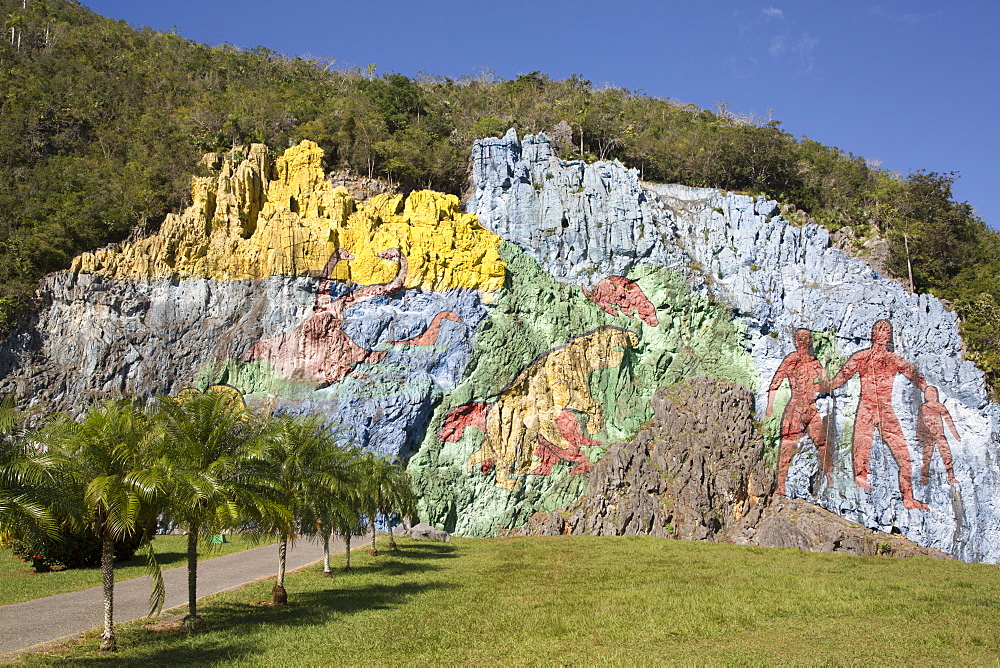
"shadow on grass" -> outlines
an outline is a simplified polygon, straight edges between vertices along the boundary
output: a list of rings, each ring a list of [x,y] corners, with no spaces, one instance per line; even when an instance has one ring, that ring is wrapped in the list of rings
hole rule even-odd
[[[232,661],[259,655],[267,651],[266,640],[260,637],[261,626],[302,627],[321,626],[341,617],[372,610],[382,610],[395,608],[415,596],[455,585],[443,583],[403,583],[394,586],[377,584],[336,590],[291,593],[292,607],[276,608],[239,602],[232,602],[206,605],[204,610],[207,626],[205,630],[191,634],[180,629],[153,631],[144,627],[119,633],[119,648],[142,653],[136,657],[119,656],[75,657],[56,665],[168,666],[177,665],[203,665],[219,661]]]
[[[453,558],[459,556],[456,552],[456,548],[450,544],[444,543],[411,543],[399,546],[398,553],[409,558]],[[383,554],[392,555],[392,551],[387,551]]]
[[[57,665],[92,665],[143,666],[201,665],[221,661],[233,661],[260,655],[266,651],[266,641],[260,638],[261,626],[304,627],[325,625],[343,617],[374,610],[393,609],[420,595],[457,585],[445,582],[353,585],[349,583],[352,575],[375,574],[396,577],[442,569],[433,560],[458,556],[452,546],[442,544],[401,546],[400,551],[383,553],[374,563],[355,566],[349,573],[337,572],[329,590],[298,592],[290,582],[290,608],[276,608],[242,602],[207,602],[202,609],[207,623],[206,630],[192,634],[177,628],[159,632],[143,627],[121,630],[118,643],[123,650],[141,653],[139,657],[115,656],[74,657],[65,662],[56,660]]]

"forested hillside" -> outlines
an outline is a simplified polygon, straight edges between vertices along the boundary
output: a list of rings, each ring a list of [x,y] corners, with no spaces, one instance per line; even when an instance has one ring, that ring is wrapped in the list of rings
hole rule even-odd
[[[334,62],[284,57],[265,48],[207,47],[172,35],[102,18],[78,3],[61,0],[0,0],[4,31],[0,47],[0,325],[6,332],[29,307],[36,280],[46,272],[66,268],[75,253],[156,228],[166,213],[184,207],[192,167],[205,151],[237,151],[250,142],[264,142],[277,151],[301,139],[312,139],[326,151],[327,168],[390,179],[404,189],[427,187],[458,194],[464,190],[471,144],[477,138],[517,128],[519,133],[550,132],[564,158],[617,159],[640,170],[644,179],[765,194],[791,205],[790,220],[813,220],[834,229],[850,225],[858,240],[880,234],[890,246],[889,268],[919,291],[928,291],[953,302],[963,317],[963,333],[974,357],[996,386],[1000,375],[1000,238],[950,193],[955,174],[918,171],[903,178],[872,166],[861,157],[784,132],[777,121],[755,121],[615,88],[596,88],[579,75],[558,82],[536,72],[507,81],[488,76],[458,79],[431,76],[375,75],[374,70],[338,69]]]

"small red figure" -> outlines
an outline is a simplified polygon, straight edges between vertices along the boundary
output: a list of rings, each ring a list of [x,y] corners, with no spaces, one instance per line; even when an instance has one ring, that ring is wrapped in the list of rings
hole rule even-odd
[[[769,389],[766,416],[772,416],[775,396],[785,379],[789,381],[791,397],[783,412],[781,426],[781,440],[778,470],[778,494],[784,495],[788,469],[803,436],[808,433],[819,453],[824,473],[829,482],[832,471],[832,461],[827,445],[826,423],[816,408],[815,401],[821,385],[828,381],[825,371],[811,350],[811,330],[799,328],[794,335],[796,351],[786,356],[774,374]]]
[[[462,322],[461,318],[453,311],[443,311],[436,314],[431,323],[423,333],[404,341],[394,341],[390,343],[393,345],[403,345],[424,346],[436,344],[440,331],[441,324],[443,320],[448,320],[460,323]]]
[[[924,393],[925,402],[918,408],[917,441],[922,444],[922,456],[923,462],[921,484],[927,485],[931,460],[936,445],[946,470],[949,482],[957,483],[952,466],[952,457],[944,429],[945,422],[957,441],[962,441],[947,408],[939,401],[937,388],[933,386],[927,386]]]

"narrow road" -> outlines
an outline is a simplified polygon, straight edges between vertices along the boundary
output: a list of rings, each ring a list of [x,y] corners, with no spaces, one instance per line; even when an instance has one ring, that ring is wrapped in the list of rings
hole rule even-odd
[[[61,594],[25,602],[0,606],[0,657],[7,658],[19,653],[70,639],[90,629],[103,626],[103,595],[101,586],[85,590]],[[277,545],[268,545],[199,562],[198,571],[198,598],[240,587],[250,582],[277,574]],[[116,624],[147,616],[150,588],[148,576],[115,583],[114,617]],[[164,610],[187,604],[187,568],[183,566],[163,571],[166,594]],[[306,540],[299,540],[288,547],[287,570],[293,570],[322,560],[322,545]],[[331,553],[341,553],[344,549],[343,541],[331,542]],[[352,540],[353,548],[365,544],[363,539]]]

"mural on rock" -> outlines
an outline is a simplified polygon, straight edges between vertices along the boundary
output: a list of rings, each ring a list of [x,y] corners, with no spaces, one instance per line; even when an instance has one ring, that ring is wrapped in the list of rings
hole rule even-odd
[[[862,490],[871,490],[869,479],[871,453],[876,433],[888,447],[898,467],[898,482],[904,508],[928,511],[928,506],[913,497],[912,454],[893,404],[893,387],[899,374],[905,377],[923,393],[924,401],[918,407],[916,439],[922,446],[923,475],[921,484],[927,485],[932,450],[938,446],[950,482],[955,482],[950,449],[943,431],[943,419],[947,421],[956,439],[960,438],[946,407],[938,401],[937,389],[928,385],[912,364],[893,352],[891,322],[883,319],[873,325],[870,346],[851,355],[832,379],[814,355],[811,343],[812,332],[801,328],[794,333],[795,351],[784,358],[775,373],[768,389],[767,417],[772,416],[775,396],[785,380],[789,383],[790,395],[781,418],[777,493],[784,495],[789,466],[806,434],[817,451],[820,469],[827,485],[832,484],[832,458],[828,443],[836,437],[829,414],[821,414],[816,404],[818,395],[829,395],[856,376],[861,380],[850,440],[852,469],[856,485]]]
[[[568,474],[590,473],[594,468],[580,446],[597,446],[602,444],[583,435],[577,415],[584,417],[587,431],[595,434],[604,428],[604,409],[588,390],[588,376],[591,371],[620,366],[626,350],[635,346],[639,340],[636,334],[616,327],[600,327],[544,354],[521,371],[512,383],[501,391],[494,405],[476,403],[458,407],[449,412],[440,434],[443,441],[459,441],[468,427],[480,428],[484,435],[481,445],[468,461],[469,467],[478,465],[484,476],[495,471],[495,486],[509,490],[515,489],[524,475],[550,475],[554,464],[561,461],[574,464]],[[538,464],[532,469],[533,455]]]
[[[710,396],[661,390],[703,375],[728,388],[719,397],[753,394],[769,453],[747,467],[773,465],[781,492],[869,527],[890,531],[969,560],[1000,561],[1000,407],[988,401],[981,373],[962,356],[956,316],[930,295],[914,295],[830,245],[826,229],[784,221],[775,201],[715,190],[646,183],[616,162],[561,161],[544,135],[519,138],[512,132],[475,143],[472,161],[474,192],[464,208],[456,197],[427,191],[373,197],[362,204],[323,177],[321,149],[308,140],[274,158],[260,145],[205,158],[210,175],[192,179],[193,205],[146,238],[80,255],[69,272],[49,276],[39,288],[45,307],[0,348],[0,391],[15,390],[35,405],[70,410],[106,393],[146,394],[225,384],[237,389],[251,406],[326,413],[369,450],[404,456],[418,492],[420,519],[459,534],[485,536],[525,524],[534,515],[571,505],[584,495],[607,450],[636,437],[653,416],[654,396],[679,425],[688,419],[678,397]]]
[[[884,443],[889,447],[898,467],[899,487],[905,508],[928,510],[927,505],[913,498],[911,460],[907,441],[893,406],[893,386],[897,375],[903,375],[922,390],[926,388],[926,382],[910,363],[892,351],[892,324],[887,320],[879,320],[873,325],[870,347],[854,353],[841,370],[824,388],[833,389],[841,387],[855,375],[860,377],[860,397],[855,415],[852,439],[853,470],[858,487],[864,490],[872,489],[868,481],[873,440],[876,429]]]
[[[313,312],[298,326],[280,335],[263,339],[253,345],[243,360],[263,360],[269,362],[275,371],[285,377],[323,385],[335,384],[348,375],[361,379],[368,378],[354,370],[359,363],[378,363],[386,357],[387,352],[367,350],[356,344],[344,331],[344,314],[347,308],[363,301],[392,294],[402,286],[406,276],[408,263],[397,247],[376,254],[381,258],[396,262],[400,268],[391,282],[356,288],[335,300],[330,297],[331,283],[328,277],[339,260],[353,260],[354,256],[341,249],[334,252],[324,269],[324,276],[319,287]]]
[[[601,280],[592,292],[582,288],[585,295],[610,315],[624,315],[628,317],[637,317],[651,327],[656,327],[659,323],[653,306],[637,283],[621,276],[610,276]]]
[[[930,465],[934,449],[938,449],[949,483],[959,483],[954,474],[952,454],[944,430],[944,422],[948,426],[955,439],[962,441],[947,407],[938,400],[937,388],[928,385],[924,391],[924,401],[918,409],[917,439],[922,446],[922,470],[921,485],[927,485],[929,480]]]
[[[831,481],[832,461],[828,447],[828,417],[821,414],[816,406],[816,397],[828,382],[825,371],[814,355],[811,342],[812,332],[806,329],[797,329],[794,334],[795,351],[784,358],[772,378],[768,391],[768,400],[765,416],[770,417],[773,413],[775,395],[787,379],[791,394],[782,414],[780,433],[780,447],[777,472],[777,493],[784,495],[789,465],[797,451],[801,440],[807,433],[818,451],[822,470],[828,483]]]
[[[915,541],[971,560],[1000,561],[1000,482],[1000,407],[989,402],[981,373],[962,356],[956,316],[932,296],[909,294],[900,284],[880,276],[865,264],[830,246],[828,231],[816,225],[798,226],[782,218],[778,204],[763,198],[690,187],[639,182],[638,174],[614,162],[585,163],[560,160],[545,136],[518,137],[510,132],[505,137],[478,141],[472,159],[475,190],[470,206],[484,226],[535,259],[556,282],[598,287],[613,275],[637,281],[656,307],[657,335],[643,326],[636,350],[644,353],[662,337],[672,337],[673,326],[641,277],[653,267],[682,276],[691,299],[704,298],[724,307],[741,338],[701,371],[716,378],[734,380],[757,393],[757,409],[787,496],[807,500],[870,528],[899,532]],[[939,456],[930,456],[927,480],[912,481],[913,462],[937,448]],[[667,360],[639,355],[629,369],[637,377]],[[953,420],[955,440],[943,439],[946,421],[925,388],[936,387],[937,401]],[[458,499],[455,506],[490,512],[475,500]],[[599,292],[615,294],[610,279]],[[894,350],[880,342],[889,333]],[[750,374],[737,372],[748,359]],[[948,445],[950,465],[939,444]]]

